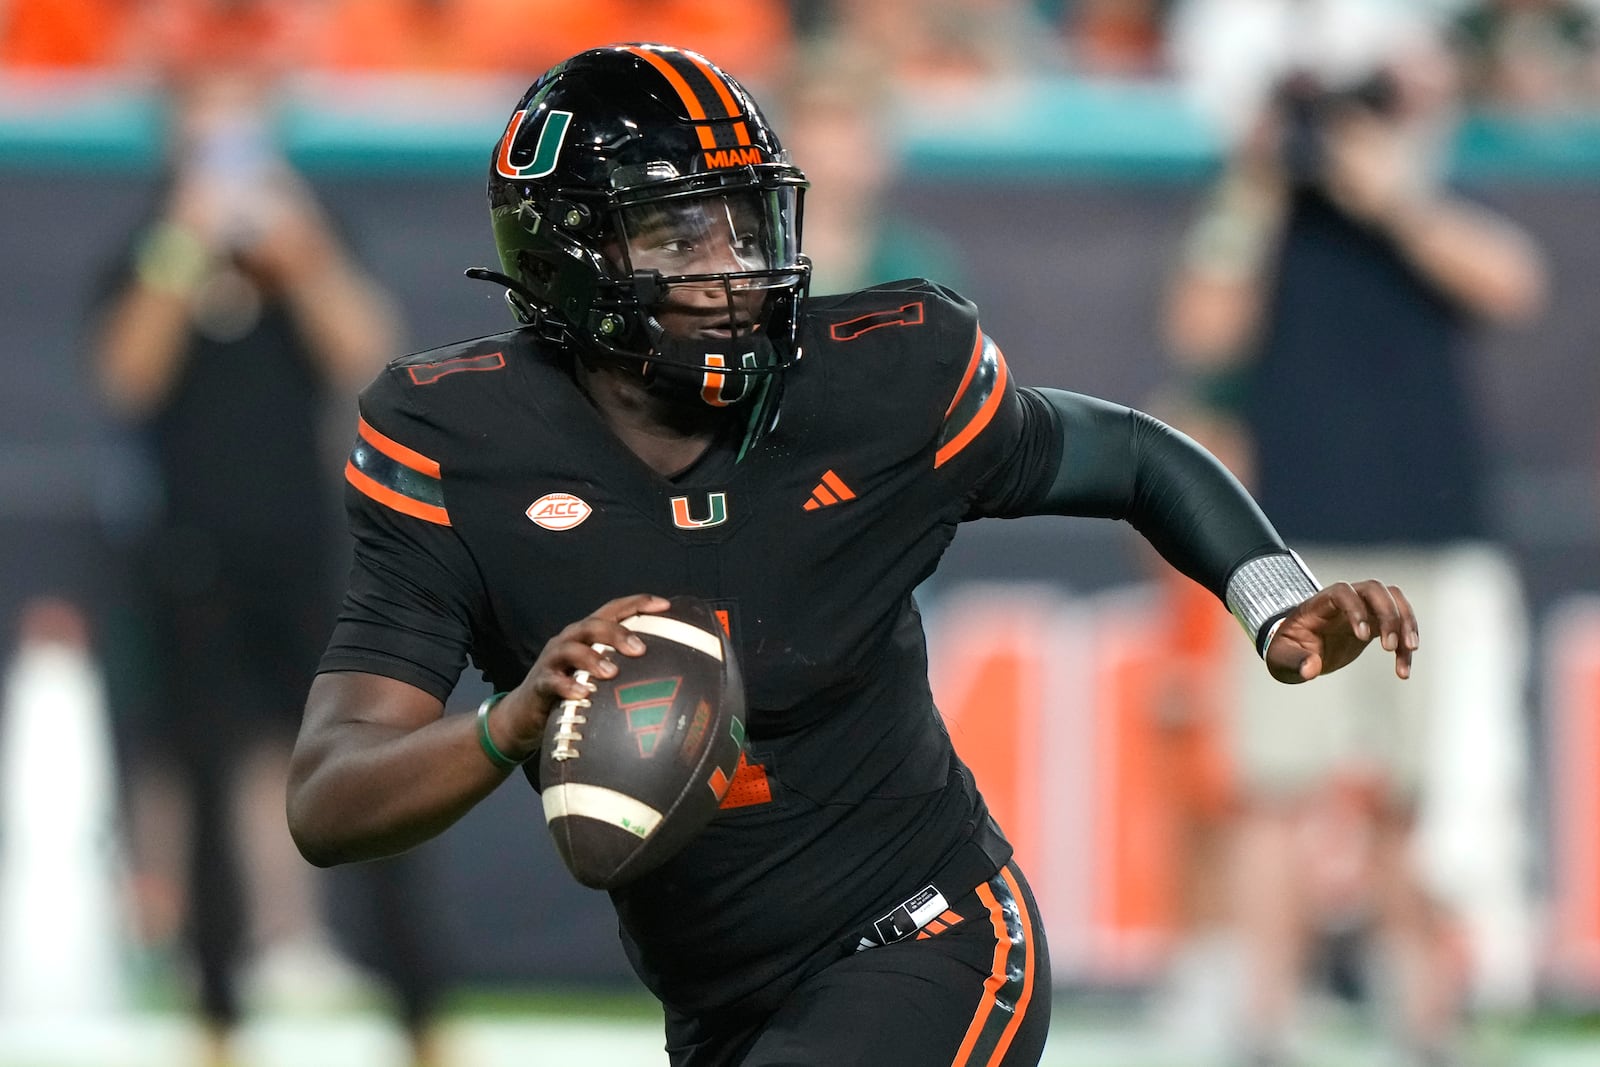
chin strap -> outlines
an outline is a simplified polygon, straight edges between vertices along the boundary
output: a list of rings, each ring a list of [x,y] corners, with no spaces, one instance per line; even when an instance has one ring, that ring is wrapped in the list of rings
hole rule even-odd
[[[466,277],[476,280],[488,281],[500,285],[530,301],[534,299],[533,294],[520,282],[506,274],[483,267],[477,266],[468,268],[463,272]]]
[[[483,267],[469,267],[462,273],[470,279],[485,281],[502,286],[506,291],[506,299],[516,317],[526,325],[533,325],[539,317],[535,309],[537,302],[535,295],[517,280],[503,273]]]
[[[745,430],[736,459],[741,460],[768,433],[776,427],[779,419],[779,405],[784,385],[783,379],[778,372],[766,376],[756,387],[758,392],[746,405],[749,411]]]

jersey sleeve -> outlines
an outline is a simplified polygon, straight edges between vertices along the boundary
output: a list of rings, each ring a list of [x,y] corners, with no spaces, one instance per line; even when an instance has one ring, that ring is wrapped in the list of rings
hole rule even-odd
[[[867,289],[830,324],[827,334],[838,350],[831,356],[838,364],[876,368],[851,379],[854,387],[876,398],[878,424],[893,442],[889,447],[932,467],[949,492],[968,500],[1012,451],[1019,427],[1014,386],[1000,346],[982,329],[976,305],[956,292],[920,277]]]
[[[362,395],[355,439],[345,470],[345,501],[354,550],[350,580],[331,639],[318,671],[358,671],[386,676],[414,685],[444,700],[449,695],[465,665],[481,594],[476,565],[451,523],[440,462],[430,454],[430,432],[425,418],[405,405],[406,394],[386,373]]]
[[[1013,518],[1039,513],[1037,506],[1040,485],[1049,483],[1055,476],[1062,460],[1063,446],[1060,424],[1039,400],[1037,393],[1008,381],[996,414],[993,447],[995,458],[976,487],[967,517],[971,519],[987,517]]]
[[[1015,386],[1001,348],[982,328],[976,306],[954,291],[919,278],[879,297],[890,297],[886,308],[833,326],[835,339],[846,326],[903,346],[902,363],[893,364],[901,378],[884,386],[892,395],[892,420],[914,428],[916,449],[932,448],[931,465],[952,489],[966,499],[986,493],[985,486],[1013,454],[1022,427]],[[898,325],[916,326],[915,330],[878,329]]]

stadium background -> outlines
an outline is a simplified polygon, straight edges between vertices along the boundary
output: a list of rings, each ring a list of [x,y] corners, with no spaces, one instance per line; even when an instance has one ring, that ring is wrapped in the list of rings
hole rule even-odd
[[[1536,913],[1537,1011],[1549,1023],[1506,1062],[1600,1063],[1600,1037],[1583,1023],[1600,1003],[1600,865],[1592,858],[1600,803],[1582,771],[1600,763],[1600,632],[1589,596],[1600,596],[1596,415],[1600,401],[1600,328],[1594,279],[1600,275],[1600,119],[1588,115],[1528,122],[1477,116],[1462,132],[1457,175],[1532,230],[1548,251],[1556,286],[1551,312],[1534,328],[1488,344],[1477,381],[1497,435],[1497,526],[1523,565],[1535,618],[1528,823]],[[1216,162],[1217,146],[1203,123],[1163,86],[1112,88],[1063,79],[965,100],[962,113],[912,109],[900,118],[902,168],[887,201],[938,245],[959,250],[959,287],[977,302],[1020,381],[1056,384],[1138,405],[1163,381],[1158,301],[1195,198]],[[157,114],[149,100],[8,81],[0,93],[0,339],[7,361],[0,427],[0,620],[40,593],[95,602],[101,539],[132,472],[90,395],[82,317],[93,272],[141,207],[154,176]],[[555,1057],[569,1025],[583,1030],[571,1054],[609,1063],[583,1020],[527,1023],[524,1009],[568,1010],[558,991],[589,990],[611,1008],[616,1063],[654,1047],[654,1025],[638,1006],[604,898],[573,885],[551,853],[530,796],[513,783],[424,850],[437,877],[435,907],[466,1016],[482,1009],[503,1025],[473,1034],[485,1063],[535,1037]],[[504,326],[498,291],[461,278],[462,267],[493,261],[482,197],[483,148],[498,133],[499,104],[403,123],[324,103],[304,105],[289,116],[290,147],[349,230],[366,263],[406,306],[413,349]],[[1119,886],[1137,886],[1150,869],[1116,854],[1118,836],[1063,821],[1029,831],[1030,843],[1058,858],[1058,898],[1083,905],[1052,928],[1057,940],[1091,947],[1060,954],[1065,1022],[1078,1036],[1051,1046],[1061,1063],[1166,1063],[1116,1024],[1160,957],[1163,906],[1115,907]],[[1110,617],[1145,626],[1137,606],[1147,577],[1130,530],[1104,523],[1020,521],[967,527],[927,598],[936,649],[962,631],[940,606],[999,591],[1015,615],[1076,613],[1087,628]],[[1040,803],[1116,800],[1115,781],[1059,793],[1069,754],[1048,747],[1000,755]],[[0,1050],[0,1063],[114,1062],[87,1027],[56,1049],[35,1039]],[[1093,688],[1095,646],[1073,692],[1052,698],[1082,723],[1113,723],[1131,698]],[[292,1062],[342,1062],[387,1047],[367,1030],[328,1025],[315,1052],[286,1053]],[[1084,885],[1114,867],[1110,907],[1096,910]],[[336,904],[358,930],[359,905],[335,876]],[[158,1026],[150,1048],[180,1047],[182,1038]]]

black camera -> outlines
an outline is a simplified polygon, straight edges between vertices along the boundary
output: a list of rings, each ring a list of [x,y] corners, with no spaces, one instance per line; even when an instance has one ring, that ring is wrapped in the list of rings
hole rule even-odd
[[[1401,110],[1399,81],[1389,69],[1381,68],[1360,81],[1337,87],[1329,87],[1311,75],[1297,74],[1285,80],[1277,92],[1277,106],[1283,120],[1282,159],[1289,181],[1298,186],[1315,186],[1321,183],[1326,171],[1328,126],[1334,117],[1357,109],[1382,119],[1396,119]]]

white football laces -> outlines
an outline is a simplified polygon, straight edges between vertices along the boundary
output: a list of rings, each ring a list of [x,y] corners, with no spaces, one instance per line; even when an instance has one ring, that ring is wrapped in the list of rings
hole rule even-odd
[[[555,722],[556,731],[551,757],[555,762],[578,758],[580,754],[575,745],[583,739],[578,727],[585,725],[588,719],[581,712],[591,706],[591,701],[587,697],[565,700],[560,704]],[[584,685],[589,685],[590,675],[588,671],[579,668],[574,674],[575,680]],[[612,646],[595,643],[592,648],[603,655],[614,650]]]

